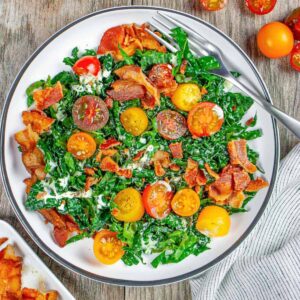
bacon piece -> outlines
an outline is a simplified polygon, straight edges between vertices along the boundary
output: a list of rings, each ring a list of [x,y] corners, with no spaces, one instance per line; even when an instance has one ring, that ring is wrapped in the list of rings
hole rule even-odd
[[[42,209],[38,211],[43,215],[43,216],[46,220],[46,222],[49,222],[55,226],[53,227],[61,228],[65,228],[66,226],[66,225],[62,216],[54,209]]]
[[[257,169],[255,165],[251,163],[248,159],[247,152],[246,143],[247,143],[245,139],[239,139],[241,140],[236,140],[228,142],[227,148],[229,153],[230,159],[231,164],[235,165],[239,165],[243,167],[248,173],[252,173],[256,172]]]
[[[21,146],[22,152],[31,151],[35,148],[39,138],[39,135],[35,132],[32,130],[31,125],[27,125],[26,129],[23,130],[16,133],[15,135],[15,139],[20,146]]]
[[[231,196],[229,197],[228,202],[229,205],[234,208],[241,208],[245,199],[245,196],[243,192],[241,191],[235,191],[237,192],[233,192]]]
[[[216,201],[218,203],[222,203],[229,198],[233,191],[233,185],[232,174],[224,173],[226,174],[221,175],[219,179],[216,180],[216,181],[209,185],[208,190],[209,197]]]
[[[245,124],[247,126],[252,126],[250,125],[254,122],[254,118],[252,117],[246,121]]]
[[[99,149],[98,153],[97,153],[95,158],[96,162],[100,163],[102,158],[102,151],[100,150]]]
[[[86,175],[93,176],[95,175],[95,169],[93,168],[88,167],[84,168],[84,171]]]
[[[208,163],[205,163],[204,166],[209,175],[214,178],[217,179],[220,177],[219,174],[218,174],[214,171],[212,170]]]
[[[35,169],[45,165],[44,161],[44,157],[42,152],[36,147],[35,147],[32,152],[26,152],[22,153],[22,161],[26,168],[29,173],[33,173]]]
[[[250,177],[249,177],[248,173],[243,170],[242,170],[238,172],[233,172],[232,177],[233,175],[233,179],[234,189],[236,191],[241,191],[245,190],[245,189],[248,185],[250,181]]]
[[[188,158],[188,160],[186,170],[184,176],[184,178],[189,187],[191,187],[191,188],[197,185],[199,185],[201,186],[206,184],[207,180],[202,170],[200,170],[197,162],[190,158]]]
[[[108,95],[114,100],[120,101],[121,102],[130,100],[138,98],[141,99],[145,97],[146,91],[145,87],[144,86],[133,81],[127,80],[117,80],[110,86],[114,89],[107,91]]]
[[[143,150],[139,151],[133,158],[133,161],[139,161],[141,159],[145,152],[145,150]]]
[[[61,83],[59,81],[52,87],[48,87],[42,90],[38,90],[34,91],[33,96],[34,101],[36,102],[36,106],[38,110],[43,110],[60,101],[63,97],[63,92]]]
[[[245,190],[245,191],[250,192],[255,192],[259,190],[268,186],[269,186],[269,183],[262,178],[260,177],[259,177],[254,180],[251,180],[247,186]]]
[[[67,229],[68,228],[62,228],[54,227],[53,231],[53,235],[55,240],[60,247],[64,247],[66,245],[66,241],[68,240],[69,233]]]
[[[100,149],[103,150],[109,149],[115,147],[122,144],[120,143],[122,142],[117,141],[116,139],[112,137],[113,138],[110,138],[105,141],[100,145]]]
[[[0,238],[0,246],[3,245],[7,240],[8,242],[8,238],[7,237],[4,237]]]
[[[155,98],[152,96],[147,92],[144,98],[141,99],[141,103],[143,108],[146,109],[151,109],[151,110],[155,108]]]
[[[58,293],[55,291],[49,291],[45,293],[42,293],[35,289],[27,288],[23,288],[22,291],[22,300],[57,300],[58,298]]]
[[[85,187],[85,191],[88,191],[91,187],[92,186],[98,183],[99,182],[99,178],[91,177],[93,176],[89,176],[86,178]]]
[[[174,164],[170,164],[169,168],[173,171],[179,171],[180,170],[180,166],[177,166],[179,165],[172,163]]]
[[[168,152],[160,150],[158,150],[154,155],[152,159],[151,158],[151,163],[155,164],[154,165],[155,174],[158,176],[162,176],[165,175],[165,171],[164,168],[168,168],[170,164],[170,157]]]
[[[119,151],[115,149],[103,149],[105,150],[101,150],[103,155],[106,156],[113,156]]]
[[[186,69],[188,61],[185,59],[184,59],[181,64],[180,67],[179,71],[181,75],[182,74],[185,74]]]
[[[202,94],[200,95],[204,95],[208,93],[207,89],[203,86],[204,87],[201,87],[200,93]]]
[[[119,169],[116,173],[117,175],[122,176],[126,178],[132,178],[132,170],[128,169]]]
[[[108,109],[112,109],[113,107],[113,99],[110,97],[106,97],[106,99],[104,101]]]
[[[55,119],[49,118],[44,112],[36,110],[31,110],[33,111],[23,111],[22,114],[22,118],[23,122],[26,126],[30,124],[33,131],[34,131],[40,134],[41,133],[49,130],[51,126],[55,121]]]
[[[33,175],[29,178],[27,178],[22,181],[25,183],[26,187],[26,193],[29,194],[32,186],[37,182],[37,176],[35,175]]]
[[[175,142],[177,143],[173,143],[169,145],[169,147],[171,151],[173,158],[182,159],[183,157],[182,142]]]
[[[155,101],[155,104],[158,105],[160,104],[160,95],[158,90],[148,79],[142,71],[142,70],[139,66],[131,65],[127,65],[115,70],[115,74],[119,77],[124,80],[130,80],[144,86],[150,95],[154,97]]]
[[[107,171],[115,173],[118,171],[119,167],[117,163],[110,157],[107,156],[103,158],[100,164],[100,169],[103,171]]]

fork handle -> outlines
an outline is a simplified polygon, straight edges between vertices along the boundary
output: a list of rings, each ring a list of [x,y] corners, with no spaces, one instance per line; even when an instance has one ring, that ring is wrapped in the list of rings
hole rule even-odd
[[[259,97],[250,90],[245,86],[238,81],[233,77],[230,76],[230,78],[226,77],[226,80],[230,81],[233,85],[237,87],[242,91],[247,94],[258,104],[280,122],[293,133],[299,140],[300,138],[300,122],[294,118],[288,115],[281,110],[265,100],[264,98],[260,97]]]

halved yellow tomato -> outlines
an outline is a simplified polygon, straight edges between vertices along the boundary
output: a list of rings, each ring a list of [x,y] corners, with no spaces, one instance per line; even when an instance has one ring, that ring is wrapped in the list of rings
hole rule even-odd
[[[125,130],[129,133],[135,136],[139,136],[140,135],[147,129],[148,125],[148,118],[145,112],[141,108],[137,107],[131,107],[122,112],[120,118],[122,124]]]
[[[127,222],[134,222],[139,220],[143,217],[144,213],[144,208],[141,195],[138,191],[133,188],[126,188],[118,193],[114,199],[114,203],[118,206],[112,210],[112,214],[117,220]]]
[[[190,111],[201,99],[201,92],[199,87],[197,84],[185,83],[186,84],[181,84],[178,86],[171,99],[174,105],[179,109],[185,111]]]
[[[187,188],[181,190],[176,193],[171,202],[171,205],[173,210],[177,215],[185,217],[191,216],[195,214],[198,210],[200,206],[200,200],[198,195],[194,190]]]
[[[125,252],[122,247],[123,247],[123,243],[117,238],[117,234],[118,233],[107,230],[101,230],[95,235],[93,248],[94,254],[98,261],[102,262],[101,263],[109,265],[114,263],[121,259]]]
[[[205,206],[207,207],[203,208],[198,217],[198,219],[196,225],[197,230],[204,234],[209,236],[212,237],[218,237],[227,235],[229,231],[231,222],[230,217],[228,213],[224,208],[217,206]]]

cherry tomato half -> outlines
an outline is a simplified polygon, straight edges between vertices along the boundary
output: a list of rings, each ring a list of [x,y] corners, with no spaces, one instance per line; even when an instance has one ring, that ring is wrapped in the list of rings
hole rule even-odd
[[[196,105],[188,114],[188,126],[189,130],[194,137],[200,137],[209,136],[219,131],[221,128],[224,121],[224,116],[222,108],[216,104],[211,102],[201,102]]]
[[[217,206],[206,206],[206,207],[202,209],[198,217],[196,225],[197,230],[204,234],[205,234],[211,237],[216,237],[225,236],[229,231],[231,222],[230,217],[228,213],[224,208]]]
[[[200,0],[200,4],[202,8],[203,9],[209,11],[215,11],[223,9],[227,4],[228,1],[226,0]]]
[[[175,111],[169,110],[165,110],[158,113],[158,114],[156,118],[157,124],[157,128],[160,135],[164,138],[168,140],[172,140],[177,139],[184,135],[186,133],[187,129],[186,120],[184,116],[183,116],[179,113]]]
[[[96,96],[92,96],[88,95],[89,96],[84,96],[76,100],[73,106],[72,113],[73,118],[74,122],[77,126],[79,128],[85,131],[92,131],[100,129],[105,126],[108,121],[109,117],[109,112],[105,102]]]
[[[90,74],[96,76],[97,76],[100,70],[101,66],[101,65],[97,57],[93,56],[85,56],[76,61],[76,62],[72,68],[74,72],[78,75],[83,75]]]
[[[93,248],[94,254],[98,261],[99,261],[104,264],[110,265],[115,263],[119,260],[121,259],[125,252],[122,247],[123,247],[123,243],[117,238],[117,232],[112,232],[108,230],[101,230],[95,235]]]
[[[252,13],[260,15],[264,15],[270,13],[274,8],[276,4],[277,0],[246,0],[246,5]]]
[[[293,34],[289,27],[284,24],[280,22],[272,22],[263,26],[259,31],[257,35],[257,43],[260,50],[264,55],[270,58],[279,58],[287,55],[291,52],[293,48],[294,42]]]
[[[185,217],[191,216],[195,214],[198,210],[200,206],[200,200],[198,195],[194,190],[187,188],[186,188],[177,192],[173,198],[171,202],[171,205],[173,210],[177,215]]]
[[[300,42],[296,44],[293,49],[290,57],[290,61],[291,65],[296,71],[300,72]]]
[[[139,192],[133,188],[126,188],[118,193],[114,199],[114,203],[118,206],[112,210],[112,214],[117,220],[127,222],[134,222],[139,220],[143,217],[144,213],[144,209],[142,201],[142,198]]]
[[[148,125],[148,118],[144,110],[138,107],[130,107],[125,110],[125,111],[121,113],[120,120],[125,130],[129,133],[135,136],[139,136],[140,135],[147,129]]]
[[[166,217],[170,213],[171,209],[171,201],[173,194],[171,187],[167,182],[163,181],[158,181],[151,185],[146,186],[142,197],[145,209],[148,214],[152,217],[158,219],[162,219]]]
[[[82,160],[86,159],[90,157],[95,153],[96,149],[96,143],[93,137],[90,135],[86,133],[82,132],[78,132],[78,133],[73,134],[69,139],[67,143],[67,151],[71,153],[74,157],[80,160]]]
[[[290,27],[293,32],[294,36],[294,37],[296,40],[300,40],[300,7],[296,9],[292,11],[293,12],[289,15],[287,17],[285,20],[285,24]]]
[[[164,88],[169,86],[172,85],[172,81],[174,80],[174,76],[172,74],[172,66],[168,64],[157,64],[153,66],[149,73],[148,79],[158,88]]]

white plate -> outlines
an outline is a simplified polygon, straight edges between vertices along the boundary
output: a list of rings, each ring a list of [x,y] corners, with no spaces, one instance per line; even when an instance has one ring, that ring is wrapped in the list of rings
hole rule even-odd
[[[0,219],[0,238],[5,237],[9,238],[7,242],[0,246],[1,251],[7,244],[11,244],[14,246],[17,255],[23,257],[22,276],[22,288],[26,287],[29,288],[39,289],[40,285],[45,286],[46,291],[55,290],[60,294],[58,299],[63,300],[73,300],[75,299],[70,293],[57,278],[47,267],[33,251],[23,239],[16,231],[11,225]]]
[[[263,129],[264,133],[263,137],[251,142],[251,146],[260,153],[260,163],[265,171],[265,176],[270,183],[269,189],[262,190],[248,206],[249,213],[233,215],[232,220],[231,232],[225,237],[212,240],[211,249],[196,257],[192,255],[180,263],[160,266],[156,269],[148,265],[141,264],[137,266],[127,267],[121,261],[111,266],[100,265],[96,260],[92,252],[92,239],[86,239],[62,248],[58,247],[54,242],[51,235],[51,226],[45,225],[38,213],[26,211],[23,204],[25,197],[25,188],[22,180],[28,176],[21,161],[21,157],[13,137],[14,133],[22,129],[21,112],[27,109],[26,104],[25,89],[31,83],[42,78],[55,74],[64,69],[69,70],[62,62],[64,57],[70,55],[71,49],[77,45],[81,50],[88,48],[96,48],[102,35],[106,29],[121,24],[134,22],[139,24],[149,21],[158,9],[168,12],[193,28],[221,47],[229,58],[231,69],[238,71],[242,74],[241,80],[257,92],[271,101],[269,94],[258,72],[246,54],[230,39],[214,27],[195,17],[179,12],[160,8],[142,7],[119,7],[96,12],[80,19],[70,24],[58,32],[48,40],[32,55],[18,75],[12,87],[3,110],[1,150],[2,170],[4,181],[8,195],[18,217],[30,235],[43,250],[54,259],[71,270],[93,279],[109,283],[127,285],[151,285],[168,283],[188,278],[204,271],[225,257],[237,247],[249,233],[260,217],[269,199],[277,171],[279,153],[279,144],[276,124],[268,114],[254,104],[245,118],[252,116],[257,110],[258,120],[257,127]]]

